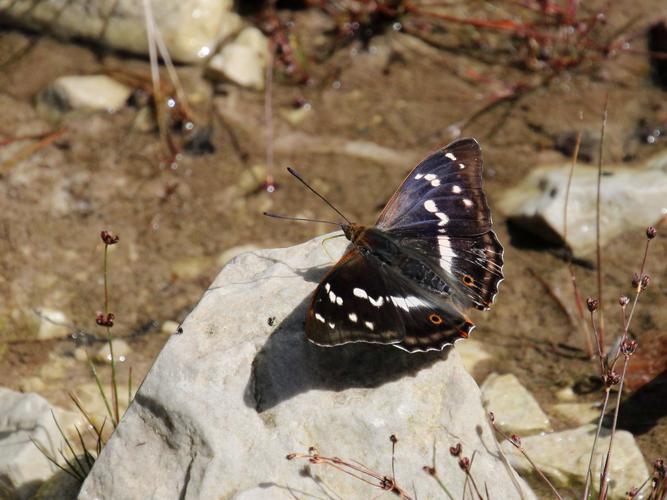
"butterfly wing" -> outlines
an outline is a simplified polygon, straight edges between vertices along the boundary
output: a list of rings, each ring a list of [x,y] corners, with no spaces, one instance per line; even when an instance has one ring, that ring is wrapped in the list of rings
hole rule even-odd
[[[330,346],[354,342],[365,342],[391,344],[410,352],[417,351],[438,350],[460,338],[468,337],[474,326],[453,304],[420,289],[390,267],[381,264],[375,259],[364,256],[353,246],[321,281],[314,293],[306,320],[306,332],[309,340],[319,345]]]
[[[490,210],[482,186],[482,157],[480,147],[476,140],[469,138],[458,140],[428,156],[409,174],[379,216],[376,226],[388,233],[403,246],[414,249],[435,266],[457,292],[451,296],[462,307],[489,308],[498,290],[498,285],[502,281],[503,249],[492,229]]]

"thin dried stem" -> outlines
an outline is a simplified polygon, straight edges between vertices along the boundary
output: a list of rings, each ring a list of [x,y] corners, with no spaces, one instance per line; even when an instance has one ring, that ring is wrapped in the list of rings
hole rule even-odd
[[[603,307],[604,302],[602,293],[603,289],[602,282],[602,263],[601,240],[601,225],[600,221],[601,215],[601,190],[604,144],[608,113],[608,106],[609,94],[606,94],[601,129],[599,148],[597,185],[596,202],[596,245],[597,267],[597,287],[599,303],[599,330],[598,335],[599,351],[604,354],[605,350],[604,322]]]

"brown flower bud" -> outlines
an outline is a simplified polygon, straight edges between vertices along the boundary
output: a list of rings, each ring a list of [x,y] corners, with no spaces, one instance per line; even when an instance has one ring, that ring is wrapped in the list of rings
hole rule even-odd
[[[461,443],[457,443],[456,445],[449,448],[450,454],[453,456],[458,456],[460,455],[462,451],[462,447]]]
[[[655,238],[656,234],[657,236],[657,231],[655,227],[651,226],[649,226],[646,231],[646,235],[649,240]]]
[[[619,303],[621,307],[625,307],[629,303],[629,299],[627,296],[623,295],[619,297]]]
[[[638,345],[636,340],[626,339],[621,343],[620,349],[621,353],[628,356],[633,355],[636,350]]]
[[[599,307],[599,300],[595,298],[591,297],[589,297],[586,302],[589,311],[592,312],[596,311]]]
[[[650,283],[651,280],[649,275],[643,275],[640,282],[641,289],[642,291],[646,289]]]
[[[119,237],[113,233],[109,231],[104,230],[100,232],[100,236],[105,245],[112,245],[116,244],[119,240]]]
[[[636,289],[639,286],[641,278],[640,278],[639,274],[635,273],[633,273],[632,282],[631,281],[632,287]]]
[[[470,468],[470,461],[468,457],[461,457],[458,463],[460,468],[465,471],[468,472]]]

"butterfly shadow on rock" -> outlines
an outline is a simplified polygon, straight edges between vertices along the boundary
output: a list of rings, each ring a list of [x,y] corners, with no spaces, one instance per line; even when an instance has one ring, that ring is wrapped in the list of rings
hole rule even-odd
[[[311,299],[307,297],[281,322],[257,353],[252,363],[251,374],[245,389],[244,400],[247,406],[254,408],[259,412],[263,412],[293,397],[311,390],[325,390],[337,392],[352,388],[373,388],[407,376],[413,376],[420,370],[448,357],[448,348],[443,351],[411,354],[389,345],[362,343],[352,343],[335,347],[321,347],[313,344],[306,339],[304,328],[304,319]]]

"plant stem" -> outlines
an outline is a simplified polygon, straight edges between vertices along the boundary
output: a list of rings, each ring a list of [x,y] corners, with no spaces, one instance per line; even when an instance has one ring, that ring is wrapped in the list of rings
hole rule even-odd
[[[605,100],[601,129],[601,133],[599,149],[597,186],[596,209],[596,243],[597,265],[597,283],[599,306],[599,330],[598,341],[601,353],[605,354],[603,304],[604,302],[602,295],[602,264],[601,241],[601,229],[600,225],[601,205],[601,190],[602,170],[604,146],[604,142],[608,112],[608,105],[609,95],[607,94]]]
[[[116,373],[115,357],[113,350],[113,339],[111,331],[111,327],[107,326],[107,338],[109,346],[111,365],[111,386],[113,409],[114,411],[112,421],[115,428],[119,422],[119,412],[118,389]],[[105,317],[108,317],[109,311],[109,299],[108,286],[109,282],[108,275],[108,249],[109,245],[105,244],[104,251],[104,305],[104,313]]]
[[[605,392],[605,397],[604,402],[602,407],[598,424],[592,447],[588,465],[584,493],[582,497],[583,500],[588,500],[592,474],[591,468],[597,444],[600,434],[609,399],[610,389],[606,387]]]

